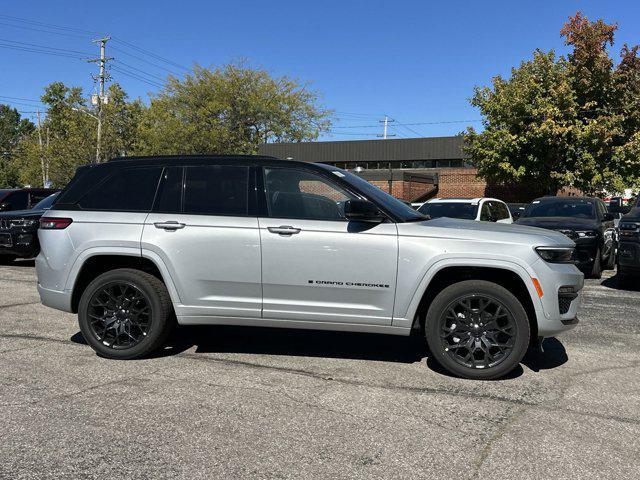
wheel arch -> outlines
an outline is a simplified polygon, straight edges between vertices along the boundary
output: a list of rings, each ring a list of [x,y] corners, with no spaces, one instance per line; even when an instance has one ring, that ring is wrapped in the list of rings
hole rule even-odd
[[[538,316],[543,315],[541,303],[537,297],[533,283],[529,274],[517,265],[501,264],[496,266],[479,264],[451,265],[443,265],[439,268],[435,268],[425,276],[427,280],[422,289],[417,292],[412,301],[408,311],[407,319],[411,319],[411,329],[422,330],[424,326],[424,321],[427,312],[434,298],[443,290],[450,285],[466,280],[481,280],[490,281],[502,286],[514,294],[522,304],[527,314],[531,330],[531,339],[537,338],[538,328]]]
[[[90,255],[83,259],[82,263],[78,270],[74,280],[71,296],[71,309],[73,313],[77,313],[81,296],[88,284],[99,275],[109,271],[121,268],[131,268],[149,273],[163,282],[167,288],[173,303],[178,301],[177,293],[165,266],[158,261],[160,260],[141,256],[139,253],[136,255],[124,253],[109,253],[97,252],[94,254]]]

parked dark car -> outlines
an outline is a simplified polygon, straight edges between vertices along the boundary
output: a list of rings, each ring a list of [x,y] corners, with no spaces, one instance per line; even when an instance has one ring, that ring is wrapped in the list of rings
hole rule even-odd
[[[55,193],[45,198],[38,203],[31,209],[6,212],[0,213],[0,263],[8,263],[18,258],[32,258],[38,255],[40,249],[37,234],[40,217],[50,208],[59,193]]]
[[[24,188],[20,189],[0,189],[0,212],[31,209],[32,208],[41,201],[52,194],[58,191],[57,189],[35,188]]]
[[[640,205],[636,199],[635,206],[620,219],[618,227],[618,237],[619,239],[617,261],[617,274],[622,283],[626,283],[630,277],[640,277]]]
[[[616,240],[615,236],[614,215],[610,213],[602,200],[588,197],[543,197],[535,200],[527,206],[524,212],[516,223],[531,226],[544,228],[561,232],[573,240],[576,244],[576,265],[587,276],[593,278],[600,278],[603,269],[613,269],[615,265]]]
[[[507,203],[508,208],[515,222],[524,212],[528,204],[526,203]]]

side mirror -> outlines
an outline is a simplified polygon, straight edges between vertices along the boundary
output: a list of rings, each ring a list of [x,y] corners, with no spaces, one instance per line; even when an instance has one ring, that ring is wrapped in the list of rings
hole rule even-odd
[[[11,205],[8,203],[0,203],[0,211],[9,211],[11,209]]]
[[[621,197],[611,197],[609,205],[607,210],[611,213],[621,213],[623,209],[623,202]]]
[[[603,220],[606,221],[613,221],[616,217],[611,213],[605,213],[603,217]]]
[[[348,220],[368,222],[382,222],[385,218],[376,205],[366,200],[347,200],[344,205],[345,216]]]
[[[522,212],[518,210],[519,211],[516,211],[512,212],[512,217],[514,221],[520,218]]]

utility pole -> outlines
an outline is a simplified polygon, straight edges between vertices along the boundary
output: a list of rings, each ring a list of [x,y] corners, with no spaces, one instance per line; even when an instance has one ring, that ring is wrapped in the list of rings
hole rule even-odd
[[[389,118],[386,114],[384,120],[381,120],[378,122],[383,123],[383,133],[382,135],[378,135],[378,137],[383,137],[381,138],[386,139],[389,137],[395,136],[395,134],[388,134],[388,125],[390,122],[394,122],[394,120]]]
[[[113,59],[113,57],[106,57],[106,44],[111,38],[107,36],[103,38],[94,40],[93,43],[100,43],[100,58],[88,60],[91,62],[99,63],[99,75],[93,78],[99,82],[99,92],[97,102],[97,119],[98,123],[97,128],[97,139],[95,163],[99,163],[101,156],[102,117],[102,107],[105,102],[106,104],[105,89],[105,82],[110,78],[106,72],[106,62]]]
[[[37,112],[37,127],[39,147],[39,154],[41,166],[43,187],[48,188],[50,187],[49,174],[49,161],[45,159],[44,149],[44,145],[42,133],[42,127],[41,114],[39,110]],[[48,128],[47,126],[47,139],[46,146],[48,147],[49,143]]]

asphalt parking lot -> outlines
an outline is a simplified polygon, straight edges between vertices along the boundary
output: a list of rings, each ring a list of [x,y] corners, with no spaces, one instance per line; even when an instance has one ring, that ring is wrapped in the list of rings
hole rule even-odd
[[[495,478],[640,478],[640,291],[619,290],[610,272],[601,280],[587,280],[580,326],[559,338],[546,340],[544,357],[530,353],[521,367],[508,380],[477,382],[448,377],[431,363],[421,342],[414,339],[358,334],[236,328],[191,328],[178,332],[171,346],[155,358],[136,361],[112,361],[99,358],[83,341],[74,316],[40,306],[32,262],[0,267],[0,478],[38,478],[265,478],[394,478]]]

